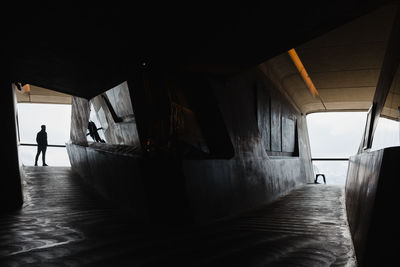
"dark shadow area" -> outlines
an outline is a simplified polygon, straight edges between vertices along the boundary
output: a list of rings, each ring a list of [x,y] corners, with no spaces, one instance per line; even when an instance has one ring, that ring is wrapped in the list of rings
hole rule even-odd
[[[324,187],[308,186],[296,190],[287,196],[274,203],[245,213],[235,218],[201,226],[183,226],[177,222],[173,224],[159,223],[165,221],[161,216],[175,216],[167,211],[154,218],[151,224],[143,223],[126,209],[109,208],[102,198],[83,183],[70,168],[40,167],[25,168],[27,197],[26,205],[23,210],[0,218],[1,230],[0,263],[5,266],[28,264],[47,265],[66,263],[73,265],[136,265],[157,266],[161,265],[190,266],[225,266],[234,265],[249,266],[261,264],[274,264],[283,265],[296,262],[313,266],[322,262],[327,265],[348,263],[352,265],[355,261],[350,239],[343,238],[348,230],[344,225],[345,215],[342,188],[329,186]],[[296,210],[296,212],[282,214],[282,210]],[[319,213],[314,212],[316,208],[321,209]]]

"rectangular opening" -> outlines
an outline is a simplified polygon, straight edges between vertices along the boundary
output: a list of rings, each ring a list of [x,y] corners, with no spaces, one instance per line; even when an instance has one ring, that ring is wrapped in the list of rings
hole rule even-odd
[[[307,115],[307,124],[309,135],[314,172],[314,179],[319,172],[325,175],[327,184],[345,185],[347,176],[348,158],[353,155],[357,154],[362,138],[367,115],[367,112],[326,112],[322,113],[315,113]],[[318,182],[323,182],[321,178]]]
[[[46,130],[48,138],[48,146],[46,152],[46,163],[50,166],[70,166],[70,163],[67,152],[64,144],[70,140],[71,105],[67,104],[51,104],[29,103],[18,103],[17,106],[18,129],[19,147],[19,155],[21,163],[26,166],[33,166],[35,162],[35,158],[37,151],[36,135],[41,129],[41,125],[46,125]],[[42,165],[42,157],[40,154],[38,162],[38,165]]]

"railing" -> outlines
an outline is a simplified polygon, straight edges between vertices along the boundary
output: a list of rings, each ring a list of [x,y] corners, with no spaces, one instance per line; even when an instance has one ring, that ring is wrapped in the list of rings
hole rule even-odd
[[[347,161],[350,159],[348,158],[312,158],[311,161]]]
[[[66,144],[50,144],[47,146],[46,157],[46,161],[49,166],[71,166],[69,158],[66,147]],[[19,143],[18,150],[19,161],[22,165],[27,166],[33,166],[35,161],[35,157],[37,153],[37,147],[38,147],[36,143],[31,143],[25,142],[27,143]]]
[[[321,173],[325,174],[326,178],[327,184],[334,184],[345,185],[346,178],[347,174],[347,166],[344,166],[344,162],[348,162],[350,158],[344,158],[346,157],[340,158],[336,157],[329,158],[323,157],[325,158],[311,158],[312,163],[314,171],[314,176],[317,173]]]
[[[37,146],[37,144],[27,143],[21,143],[18,145],[25,146]],[[49,144],[49,145],[46,146],[48,147],[66,147],[66,145],[53,145]]]

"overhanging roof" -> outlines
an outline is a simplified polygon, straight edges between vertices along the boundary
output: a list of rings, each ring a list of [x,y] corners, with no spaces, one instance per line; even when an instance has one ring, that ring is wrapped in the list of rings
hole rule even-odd
[[[20,90],[15,90],[17,99],[17,103],[34,103],[57,104],[72,104],[72,99],[71,95],[66,94],[58,92],[48,89],[32,85],[26,85]]]
[[[282,54],[267,61],[258,67],[284,90],[297,106],[303,114],[322,111],[368,110],[372,103],[388,41],[396,11],[397,5],[393,3],[376,10],[314,39],[298,46],[295,49],[315,86],[319,93],[319,97],[313,97],[287,53]],[[399,93],[400,82],[399,73],[392,85],[393,89],[389,95],[382,115],[394,119],[398,119]]]
[[[128,4],[119,1],[73,4],[54,1],[43,5],[36,2],[16,3],[11,2],[2,9],[1,24],[3,28],[3,39],[8,40],[2,43],[5,59],[10,69],[12,81],[33,84],[73,95],[90,98],[128,79],[139,68],[141,61],[146,60],[150,68],[157,65],[159,69],[171,70],[176,69],[208,72],[219,71],[231,73],[253,67],[289,49],[324,33],[373,10],[388,1],[380,0],[359,1],[355,0],[339,0],[335,1],[300,1],[289,3],[285,1],[203,1],[198,5],[171,1],[155,3],[144,1],[137,1]]]

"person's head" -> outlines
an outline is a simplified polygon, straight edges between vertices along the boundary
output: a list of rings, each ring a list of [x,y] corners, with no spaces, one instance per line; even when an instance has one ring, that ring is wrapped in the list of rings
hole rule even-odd
[[[46,129],[46,125],[41,125],[42,132],[43,131],[47,130]]]

